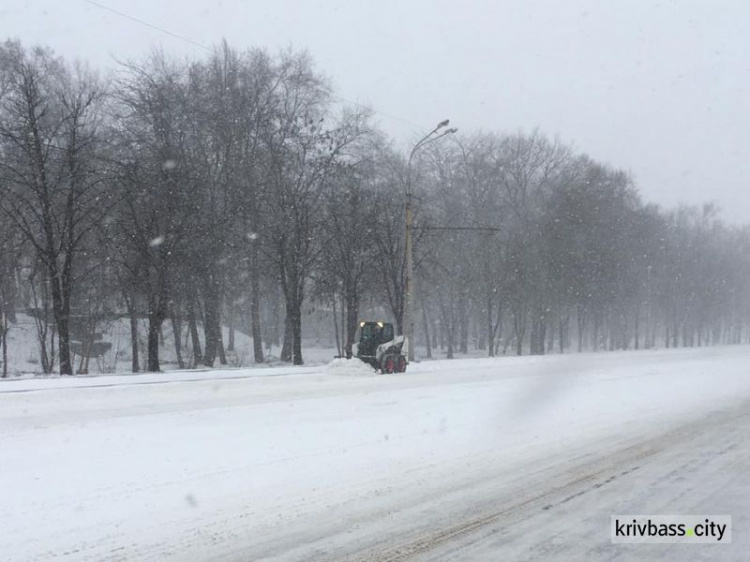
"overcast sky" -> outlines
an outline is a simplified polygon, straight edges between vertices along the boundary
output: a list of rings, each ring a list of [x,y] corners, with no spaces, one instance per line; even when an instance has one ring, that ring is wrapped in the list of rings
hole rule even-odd
[[[264,46],[273,50],[289,46],[308,50],[342,97],[372,106],[382,126],[404,147],[418,132],[447,117],[463,132],[531,130],[536,127],[603,161],[631,171],[645,199],[666,205],[717,201],[730,221],[750,222],[750,1],[574,0],[249,0],[96,0],[101,4],[207,46],[225,38],[235,47]],[[156,45],[174,53],[204,56],[204,49],[95,6],[86,0],[1,0],[0,5],[0,35],[50,46],[62,55],[86,59],[99,68],[113,67],[112,57],[137,57]]]

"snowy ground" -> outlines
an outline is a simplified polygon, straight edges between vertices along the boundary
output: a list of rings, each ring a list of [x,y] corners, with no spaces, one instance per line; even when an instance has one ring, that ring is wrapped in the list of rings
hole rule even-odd
[[[26,314],[20,312],[17,316],[17,322],[10,325],[9,334],[9,351],[8,370],[10,378],[31,378],[43,376],[38,346],[38,341],[34,319]],[[132,368],[129,320],[119,319],[110,322],[103,328],[103,340],[113,345],[103,357],[89,360],[89,374],[117,374],[128,373]],[[264,347],[265,363],[256,366],[253,361],[253,339],[237,330],[235,336],[235,350],[226,352],[228,364],[232,368],[262,368],[283,365],[278,358],[281,350],[279,346]],[[304,341],[303,354],[306,364],[319,366],[328,363],[337,352],[333,343],[313,339]],[[165,322],[162,331],[163,339],[160,343],[161,369],[165,371],[178,370],[178,363],[174,347],[174,337],[170,322]],[[147,320],[141,320],[139,331],[140,365],[147,364]],[[192,360],[192,349],[185,325],[181,341],[184,341],[182,354],[184,362],[189,366]],[[224,325],[223,330],[224,342],[229,343],[229,329]],[[74,356],[73,361],[76,372],[79,368],[81,357]],[[202,327],[199,333],[202,339]]]
[[[537,357],[435,361],[412,366],[405,375],[381,376],[336,364],[330,367],[280,368],[41,380],[14,380],[0,383],[0,552],[3,560],[174,560],[178,561],[323,560],[739,560],[750,551],[750,347],[722,348]],[[611,545],[608,518],[615,513],[728,514],[733,516],[732,545]]]

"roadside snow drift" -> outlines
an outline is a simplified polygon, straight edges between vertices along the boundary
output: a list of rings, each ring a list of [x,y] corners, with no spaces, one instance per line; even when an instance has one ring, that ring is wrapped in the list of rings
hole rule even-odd
[[[326,366],[325,372],[329,374],[348,376],[374,376],[378,374],[376,370],[369,365],[358,359],[336,358]]]

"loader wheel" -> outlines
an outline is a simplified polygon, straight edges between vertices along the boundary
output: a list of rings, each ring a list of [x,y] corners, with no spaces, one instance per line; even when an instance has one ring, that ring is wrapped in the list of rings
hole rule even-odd
[[[406,371],[407,365],[406,357],[404,356],[399,356],[397,361],[397,365],[396,372],[402,373]]]
[[[383,365],[382,372],[386,374],[391,374],[395,371],[396,364],[393,356],[387,356],[384,360]]]

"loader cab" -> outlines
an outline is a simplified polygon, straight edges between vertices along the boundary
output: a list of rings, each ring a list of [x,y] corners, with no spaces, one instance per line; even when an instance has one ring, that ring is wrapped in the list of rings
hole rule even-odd
[[[382,344],[393,340],[395,336],[393,324],[381,322],[368,322],[362,321],[358,329],[358,336],[354,339],[358,342],[357,355],[361,357],[374,357],[378,347]]]

